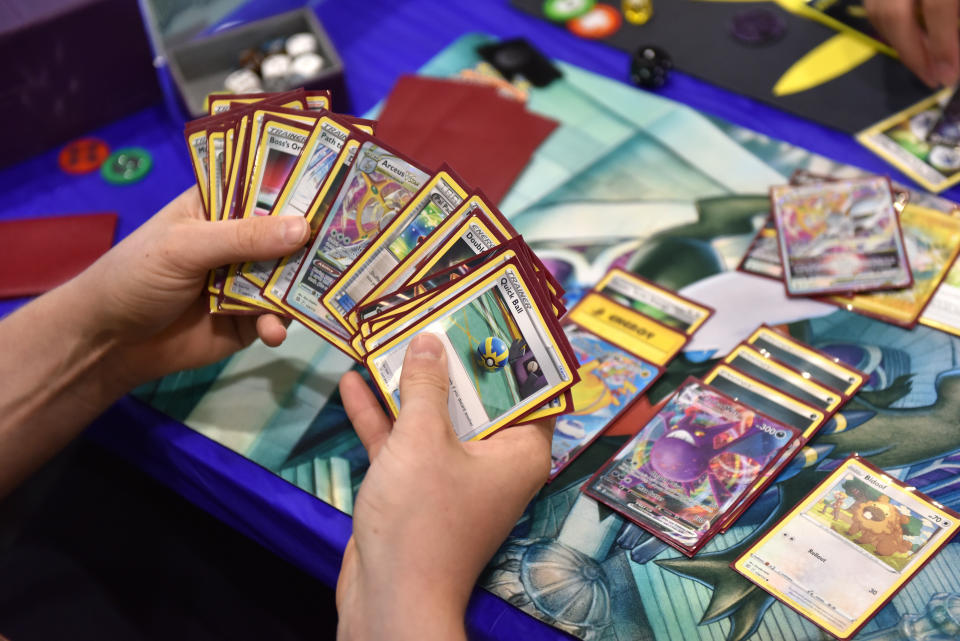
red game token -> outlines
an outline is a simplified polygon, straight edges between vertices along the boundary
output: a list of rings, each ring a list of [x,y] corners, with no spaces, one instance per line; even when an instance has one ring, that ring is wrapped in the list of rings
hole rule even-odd
[[[108,157],[110,152],[108,145],[102,140],[95,138],[82,138],[73,141],[64,147],[59,154],[58,163],[63,172],[74,175],[89,173],[98,169]]]
[[[614,34],[621,27],[622,19],[620,12],[612,6],[598,3],[595,7],[581,16],[567,22],[567,28],[576,35],[583,38],[596,39],[605,38]]]

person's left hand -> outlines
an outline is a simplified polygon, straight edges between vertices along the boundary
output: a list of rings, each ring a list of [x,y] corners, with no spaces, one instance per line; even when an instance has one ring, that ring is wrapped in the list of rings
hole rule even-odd
[[[109,366],[124,389],[174,371],[197,367],[221,360],[259,337],[268,345],[277,346],[285,339],[286,328],[279,317],[268,313],[242,316],[210,314],[205,286],[209,270],[229,263],[276,258],[292,253],[306,242],[309,232],[305,219],[298,217],[260,217],[244,220],[209,222],[204,214],[196,186],[180,195],[66,286],[87,296],[95,292],[93,325],[112,346]]]

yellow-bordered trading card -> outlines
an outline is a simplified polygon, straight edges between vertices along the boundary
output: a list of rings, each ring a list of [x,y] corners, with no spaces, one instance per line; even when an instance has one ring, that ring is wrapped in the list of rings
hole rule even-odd
[[[849,639],[952,538],[958,527],[959,515],[854,455],[847,459],[762,537],[748,548],[732,565],[735,570],[767,592],[839,639]]]
[[[941,117],[943,108],[953,91],[951,86],[939,92],[857,134],[858,141],[902,171],[928,190],[939,193],[960,181],[960,147],[932,143],[927,140],[928,134]]]
[[[568,318],[592,333],[617,343],[647,361],[659,366],[664,366],[679,352],[689,340],[689,336],[683,332],[666,326],[638,312],[598,293],[591,291],[586,294],[569,313]]]
[[[825,412],[800,401],[728,365],[722,363],[717,365],[703,377],[703,382],[761,413],[789,426],[800,430],[804,439],[809,440],[824,423],[826,419]]]
[[[357,326],[348,319],[348,314],[388,275],[398,267],[417,245],[420,239],[435,230],[467,198],[467,191],[460,180],[452,175],[448,170],[441,170],[426,182],[422,188],[359,254],[321,298],[322,304],[345,329],[355,333]]]
[[[594,290],[667,326],[691,335],[713,314],[713,309],[657,285],[637,275],[618,268],[613,268],[594,286]]]
[[[508,263],[461,293],[447,305],[436,310],[368,355],[365,361],[391,412],[396,416],[400,405],[399,380],[407,347],[412,337],[421,332],[431,332],[441,340],[448,356],[451,419],[458,438],[463,441],[483,438],[500,428],[515,422],[554,398],[576,382],[576,363],[558,341],[566,340],[556,323],[549,323],[533,293],[529,283],[516,263]],[[489,360],[495,361],[492,366],[484,364]]]
[[[790,337],[784,335],[766,326],[760,326],[745,342],[764,354],[800,372],[804,377],[808,377],[821,385],[839,392],[849,398],[865,383],[866,377],[863,373],[843,363],[837,358],[832,358]]]
[[[802,375],[797,371],[784,365],[746,344],[737,345],[724,359],[723,362],[755,379],[772,386],[809,405],[819,409],[829,416],[838,409],[844,399],[843,394],[827,388]]]
[[[343,146],[320,190],[313,199],[305,215],[311,229],[311,237],[316,234],[342,185],[356,156],[361,141],[356,139],[348,139]],[[298,271],[301,262],[305,259],[307,252],[306,247],[279,261],[263,289],[264,298],[293,314],[293,309],[283,300]]]
[[[203,128],[187,133],[187,142],[189,149],[191,162],[205,212],[209,213],[210,209],[208,197],[209,169],[209,151],[207,133],[207,128]]]
[[[323,116],[317,122],[304,144],[304,149],[277,197],[268,215],[305,217],[314,198],[321,189],[335,162],[350,132],[348,127],[337,122],[329,116]],[[252,282],[262,287],[265,286],[278,260],[245,263],[241,269],[241,274]]]
[[[901,290],[872,292],[849,297],[843,296],[829,297],[830,301],[848,310],[874,317],[908,328],[915,325],[954,262],[960,249],[960,218],[917,205],[907,204],[899,216],[908,256],[914,279],[913,286]]]

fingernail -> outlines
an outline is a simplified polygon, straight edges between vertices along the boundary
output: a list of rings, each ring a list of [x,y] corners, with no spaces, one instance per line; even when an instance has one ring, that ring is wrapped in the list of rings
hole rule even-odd
[[[305,219],[297,216],[292,216],[288,217],[284,217],[282,229],[282,238],[284,243],[289,245],[298,244],[303,241],[306,233],[307,223]]]
[[[935,70],[936,76],[940,83],[947,86],[953,85],[956,81],[956,73],[954,70],[952,65],[943,61],[935,63]]]
[[[428,333],[415,336],[410,343],[408,350],[408,354],[412,357],[425,359],[438,360],[441,356],[443,349],[441,341],[436,337]]]

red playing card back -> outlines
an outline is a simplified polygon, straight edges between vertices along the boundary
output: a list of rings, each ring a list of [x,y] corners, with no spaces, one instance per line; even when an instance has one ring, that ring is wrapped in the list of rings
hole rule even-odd
[[[117,220],[115,212],[38,218],[0,222],[0,277],[0,299],[40,294],[68,280],[79,273],[109,249],[112,244]]]

